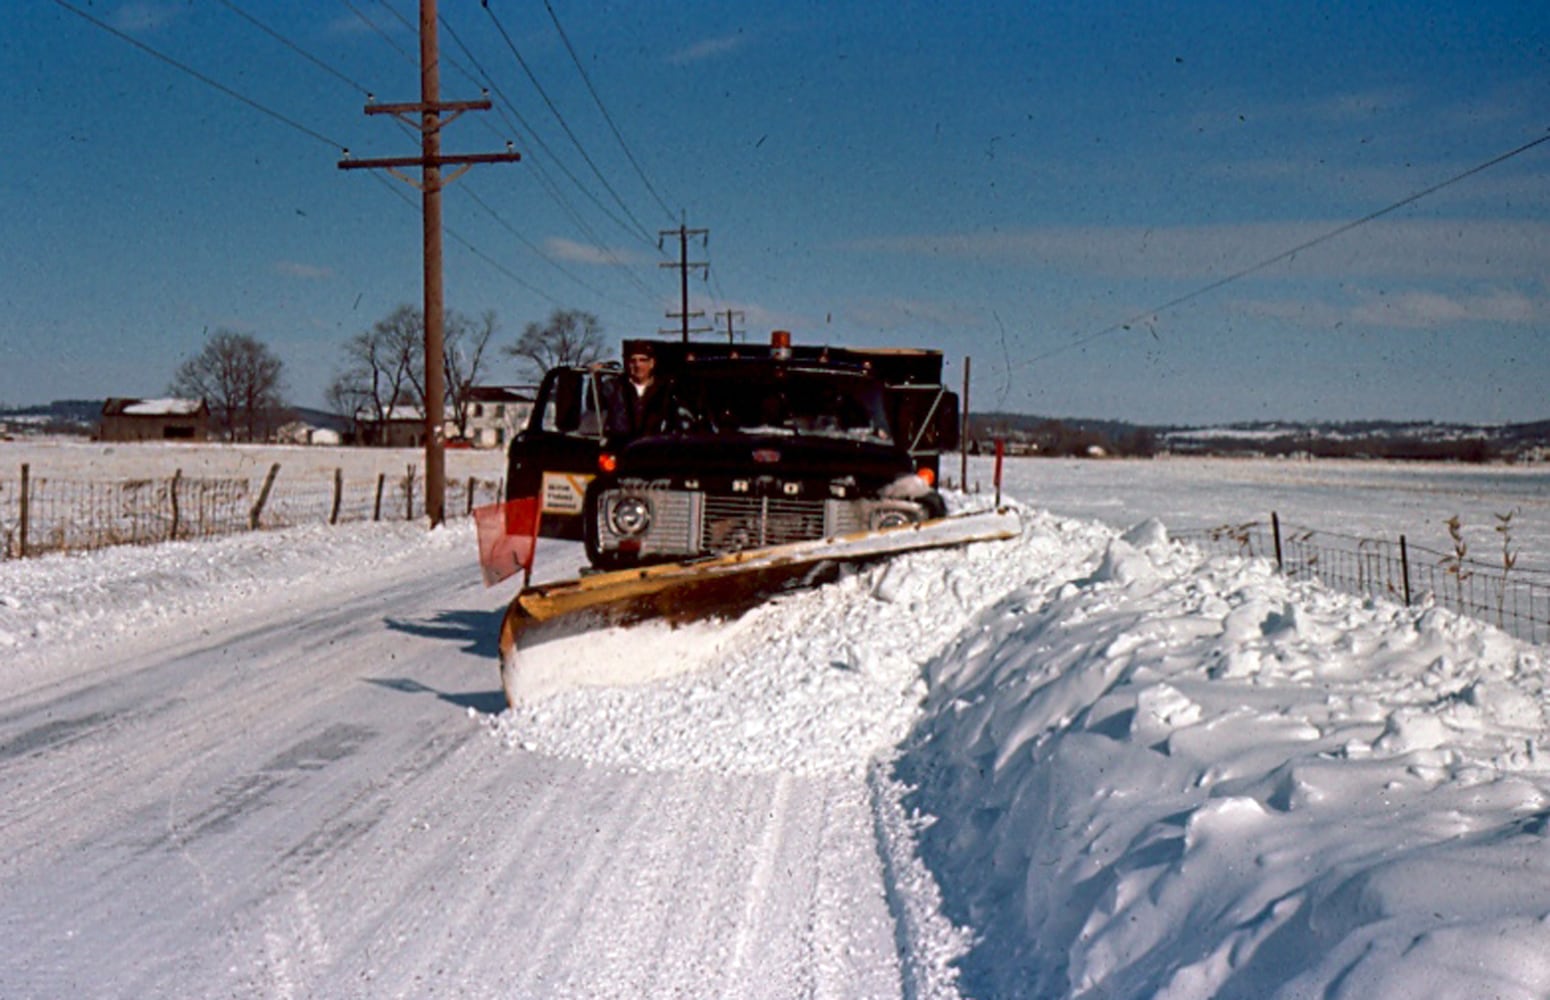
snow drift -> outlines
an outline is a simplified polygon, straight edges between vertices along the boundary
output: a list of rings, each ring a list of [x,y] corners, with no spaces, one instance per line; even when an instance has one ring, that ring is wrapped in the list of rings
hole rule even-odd
[[[1550,991],[1550,761],[1542,747],[1546,722],[1542,656],[1490,628],[1437,611],[1373,604],[1285,581],[1260,562],[1215,558],[1169,543],[1162,526],[1153,521],[1109,542],[1082,574],[1034,574],[929,664],[926,712],[898,762],[899,775],[917,787],[907,800],[923,819],[920,849],[943,889],[947,915],[980,934],[961,964],[968,993],[981,996],[1160,997],[1536,997]],[[1060,536],[1061,527],[1033,517],[1030,534]]]

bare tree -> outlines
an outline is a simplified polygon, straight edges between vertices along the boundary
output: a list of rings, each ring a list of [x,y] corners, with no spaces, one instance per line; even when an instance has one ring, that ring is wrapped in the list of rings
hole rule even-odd
[[[486,310],[477,321],[455,312],[449,312],[444,323],[444,368],[447,397],[447,410],[456,427],[458,437],[467,439],[468,431],[470,390],[476,386],[480,376],[486,350],[498,327],[495,312]]]
[[[210,336],[200,353],[186,360],[178,367],[168,390],[171,395],[205,400],[222,435],[228,440],[263,440],[279,423],[286,407],[281,396],[283,363],[266,345],[251,335],[222,329]]]
[[[508,354],[518,358],[524,369],[523,375],[536,383],[548,369],[559,365],[575,364],[584,365],[600,360],[605,353],[601,325],[596,315],[580,310],[555,309],[544,324],[528,323],[516,343],[506,348]]]
[[[345,367],[336,374],[326,393],[330,405],[351,423],[359,439],[359,425],[362,419],[381,424],[395,405],[423,406],[423,393],[420,388],[423,370],[423,322],[420,311],[411,306],[402,305],[371,328],[355,334],[345,345]]]
[[[356,427],[363,419],[380,424],[395,406],[414,406],[424,413],[424,332],[423,311],[404,304],[368,330],[356,334],[345,344],[346,364],[326,390],[330,405]],[[499,327],[494,312],[485,312],[477,321],[451,310],[445,316],[443,359],[446,389],[446,408],[460,435],[467,436],[467,395],[481,376],[488,344]]]

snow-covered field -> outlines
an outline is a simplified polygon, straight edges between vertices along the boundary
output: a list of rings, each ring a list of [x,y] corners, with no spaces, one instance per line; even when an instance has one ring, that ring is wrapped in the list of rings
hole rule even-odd
[[[1364,517],[1360,531],[1420,531],[1417,522],[1515,507],[1524,552],[1545,553],[1545,482],[1504,469],[1507,485],[1404,467],[1027,462],[1010,466],[1006,493],[1022,503],[1018,540],[907,556],[761,607],[737,622],[673,633],[648,627],[535,651],[553,672],[584,657],[613,685],[570,686],[502,712],[493,660],[495,625],[510,588],[480,589],[471,526],[348,525],[0,564],[0,934],[0,996],[1455,997],[1550,996],[1550,761],[1543,651],[1437,609],[1365,602],[1170,542],[1168,531],[1278,512],[1300,523]],[[536,578],[560,578],[580,564],[577,545],[545,542]]]
[[[409,465],[424,469],[423,449],[389,448],[321,447],[290,445],[231,445],[167,442],[116,443],[61,437],[0,440],[0,477],[15,477],[22,463],[30,465],[33,476],[85,480],[169,477],[179,470],[189,477],[248,477],[260,481],[272,464],[279,463],[286,474],[306,478],[329,478],[337,468],[352,478],[370,478],[381,472],[400,476]],[[495,479],[505,473],[504,454],[497,450],[451,449],[445,451],[447,478],[455,479],[473,475]]]
[[[1097,519],[1122,529],[1148,518],[1159,518],[1175,533],[1254,520],[1267,523],[1273,510],[1285,524],[1294,524],[1317,531],[1393,541],[1404,533],[1411,545],[1451,553],[1447,519],[1458,516],[1471,557],[1489,565],[1501,561],[1502,536],[1496,530],[1499,515],[1510,515],[1510,543],[1518,558],[1517,568],[1550,571],[1550,465],[1485,466],[1346,460],[1297,461],[1224,458],[1170,458],[1130,461],[1021,458],[1005,462],[1006,492],[1038,507],[1069,516]],[[988,489],[993,480],[990,460],[970,459],[968,482]],[[943,472],[956,478],[959,466],[949,459]]]

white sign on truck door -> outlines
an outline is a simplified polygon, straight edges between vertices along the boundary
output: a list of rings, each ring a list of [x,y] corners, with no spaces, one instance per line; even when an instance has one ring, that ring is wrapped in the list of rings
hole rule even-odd
[[[580,514],[583,510],[583,503],[585,491],[592,478],[589,474],[560,472],[544,472],[542,480],[542,509],[544,513],[571,514]]]

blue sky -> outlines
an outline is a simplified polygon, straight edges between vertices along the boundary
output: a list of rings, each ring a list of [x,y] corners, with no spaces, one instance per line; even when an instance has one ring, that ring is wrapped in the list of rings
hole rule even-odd
[[[441,0],[444,100],[475,98],[488,86],[497,110],[466,115],[444,130],[445,152],[521,151],[522,163],[477,166],[445,193],[447,305],[469,315],[495,311],[504,343],[559,306],[596,312],[612,341],[668,328],[677,305],[676,242],[659,251],[658,232],[681,224],[708,229],[709,277],[691,280],[695,309],[737,312],[749,339],[788,327],[800,341],[942,348],[955,383],[972,357],[974,408],[1160,423],[1359,418],[1516,421],[1550,418],[1550,142],[1545,142],[1279,261],[1274,258],[1550,135],[1550,17],[1541,3],[714,3]],[[47,0],[6,5],[0,65],[11,99],[0,146],[5,241],[0,246],[0,403],[163,393],[177,365],[219,328],[254,333],[284,359],[290,400],[319,407],[348,337],[421,295],[421,228],[414,189],[381,173],[337,170],[341,146],[361,157],[416,154],[417,140],[364,104],[419,99],[413,0],[69,2],[107,28]],[[490,381],[517,381],[515,362],[497,359]],[[579,74],[554,19],[587,71]],[[589,94],[588,79],[624,142]]]

